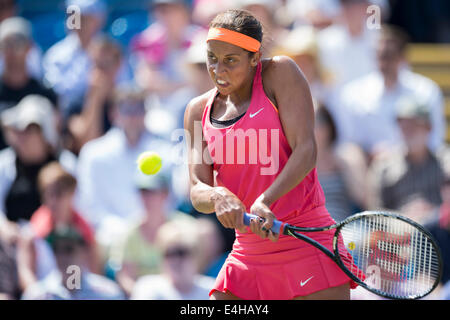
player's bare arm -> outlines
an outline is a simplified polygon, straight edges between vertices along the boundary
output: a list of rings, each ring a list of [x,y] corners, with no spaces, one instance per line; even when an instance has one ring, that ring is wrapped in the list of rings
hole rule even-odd
[[[263,75],[264,88],[268,96],[277,107],[284,132],[291,148],[292,152],[285,166],[270,187],[256,200],[251,209],[251,213],[265,217],[267,222],[262,225],[263,229],[268,229],[272,226],[273,216],[269,209],[270,205],[301,182],[304,178],[315,166],[317,153],[314,132],[314,113],[313,104],[308,83],[300,70],[293,60],[283,55],[264,62]],[[268,236],[273,240],[274,236]]]
[[[190,196],[192,204],[197,211],[207,214],[215,212],[222,225],[227,228],[238,228],[242,233],[246,231],[242,218],[245,211],[245,207],[235,194],[224,187],[214,186],[214,182],[212,162],[207,151],[207,143],[200,137],[195,136],[194,127],[196,123],[201,123],[203,110],[206,104],[206,99],[204,95],[191,100],[186,109],[184,121],[184,126],[189,134],[190,140],[188,144],[188,154],[190,182]],[[194,139],[202,139],[201,144]]]

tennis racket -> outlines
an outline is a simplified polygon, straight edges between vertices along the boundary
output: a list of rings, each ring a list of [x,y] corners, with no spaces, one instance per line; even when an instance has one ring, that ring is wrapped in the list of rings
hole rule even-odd
[[[271,230],[279,234],[289,235],[313,245],[329,257],[355,282],[366,289],[380,296],[393,299],[416,299],[424,297],[434,290],[440,281],[442,270],[442,261],[439,248],[430,233],[420,225],[413,221],[404,217],[393,213],[365,211],[349,217],[341,222],[326,227],[310,228],[303,228],[274,220]],[[315,240],[301,233],[328,231],[335,229],[333,240],[333,252]],[[244,224],[249,226],[252,218],[262,218],[253,214],[244,213]]]

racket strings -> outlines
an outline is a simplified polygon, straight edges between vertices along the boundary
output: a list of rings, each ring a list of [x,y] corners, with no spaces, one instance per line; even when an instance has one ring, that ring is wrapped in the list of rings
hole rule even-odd
[[[432,290],[440,275],[438,254],[435,247],[429,237],[419,229],[405,221],[385,216],[376,215],[363,217],[345,224],[341,229],[339,235],[339,257],[348,270],[370,288],[392,297],[404,298],[425,295]]]

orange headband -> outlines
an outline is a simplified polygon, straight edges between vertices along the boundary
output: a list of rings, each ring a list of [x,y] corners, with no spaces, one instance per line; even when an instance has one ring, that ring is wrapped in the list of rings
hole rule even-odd
[[[259,51],[261,44],[258,40],[238,32],[223,28],[210,28],[208,32],[207,41],[212,40],[217,40],[229,43],[240,47],[251,52],[255,52]]]

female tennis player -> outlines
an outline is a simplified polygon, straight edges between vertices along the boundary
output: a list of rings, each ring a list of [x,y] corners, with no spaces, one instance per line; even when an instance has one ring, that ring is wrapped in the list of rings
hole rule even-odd
[[[308,84],[298,66],[289,58],[281,56],[268,59],[261,59],[261,45],[263,34],[260,22],[246,10],[229,10],[217,15],[210,24],[207,40],[207,68],[216,88],[190,101],[186,109],[184,124],[191,137],[188,146],[191,200],[197,210],[204,213],[216,213],[217,218],[224,227],[236,229],[236,238],[232,250],[222,268],[210,293],[210,299],[349,299],[350,287],[356,286],[336,265],[333,261],[312,246],[291,237],[283,235],[279,236],[269,231],[274,218],[295,225],[310,227],[326,226],[334,223],[325,207],[325,199],[315,171],[316,147],[314,135],[314,114],[312,100]],[[308,235],[331,249],[332,232]],[[243,212],[249,212],[264,218],[264,222],[252,220],[249,228],[243,224]],[[196,128],[201,123],[202,135],[196,137]]]

